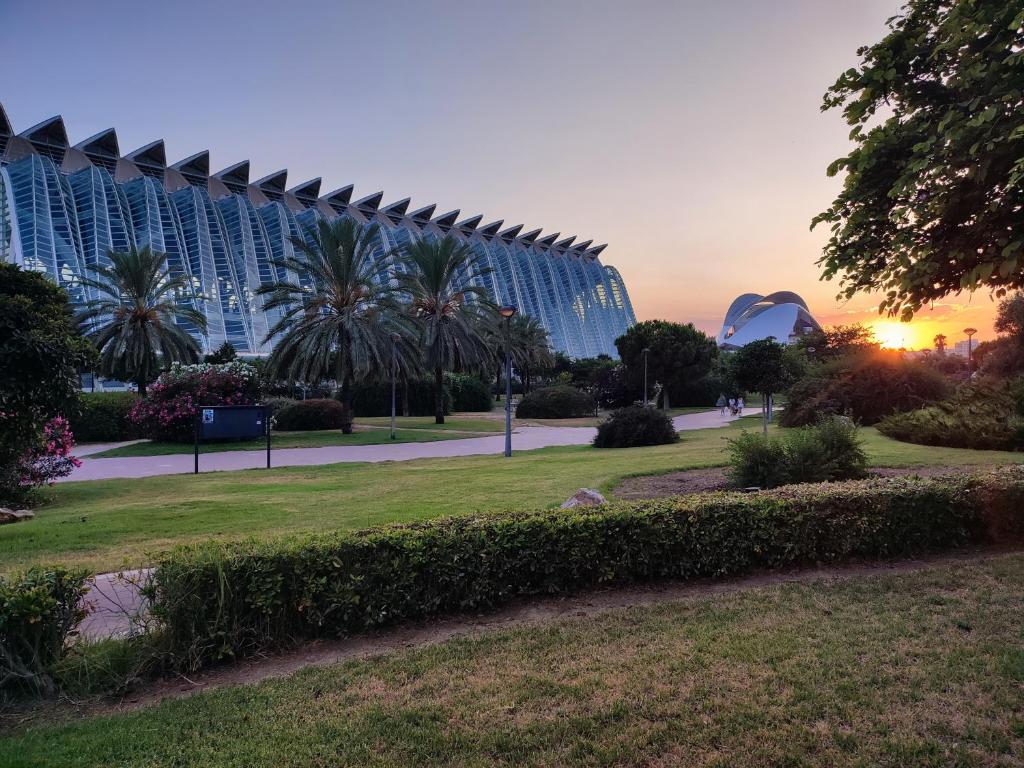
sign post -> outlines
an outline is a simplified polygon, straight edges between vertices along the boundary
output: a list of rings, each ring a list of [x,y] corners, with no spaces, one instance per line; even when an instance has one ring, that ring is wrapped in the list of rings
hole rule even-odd
[[[200,446],[201,440],[253,440],[266,437],[266,468],[271,468],[271,442],[270,409],[265,405],[249,405],[247,406],[211,406],[201,407],[197,413],[194,426],[194,473],[198,475]]]

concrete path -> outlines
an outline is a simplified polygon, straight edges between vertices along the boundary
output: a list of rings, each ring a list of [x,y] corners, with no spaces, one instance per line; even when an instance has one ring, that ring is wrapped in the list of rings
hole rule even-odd
[[[491,435],[481,437],[431,442],[279,449],[272,452],[272,465],[276,467],[321,465],[339,463],[381,462],[476,455],[501,454],[504,448],[504,435]],[[135,478],[193,472],[194,459],[191,453],[158,456],[88,459],[63,482],[118,478]],[[517,428],[512,436],[514,451],[532,450],[546,447],[590,444],[597,431],[591,427],[566,427],[530,426]],[[227,471],[265,467],[266,455],[264,450],[207,453],[200,456],[200,472]],[[722,416],[717,409],[704,412],[680,415],[672,420],[677,431],[684,431],[724,426],[737,418],[730,415]],[[748,409],[747,416],[755,413],[755,409]]]

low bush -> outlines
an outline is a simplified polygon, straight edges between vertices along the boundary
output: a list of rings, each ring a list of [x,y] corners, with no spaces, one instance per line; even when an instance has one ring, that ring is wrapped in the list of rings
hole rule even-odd
[[[434,416],[434,395],[433,382],[429,380],[413,379],[406,381],[398,381],[396,389],[396,411],[398,415],[419,416]],[[356,417],[377,416],[389,416],[391,412],[391,382],[362,382],[353,386],[353,406]],[[445,404],[445,413],[450,413],[452,409],[452,397],[447,385],[444,392]]]
[[[1006,467],[989,473],[938,479],[904,478],[796,486],[760,493],[718,493],[571,509],[465,516],[282,541],[212,542],[177,549],[161,557],[145,591],[172,658],[183,671],[221,660],[267,651],[301,639],[340,636],[378,626],[453,612],[479,612],[523,596],[562,594],[583,588],[645,580],[704,578],[858,558],[908,557],[972,543],[1009,540],[1024,533],[1024,467]]]
[[[811,425],[822,415],[836,414],[849,416],[861,424],[872,425],[891,414],[913,410],[948,397],[951,391],[951,384],[942,374],[928,366],[880,352],[854,355],[816,368],[789,388],[786,393],[786,406],[778,422],[785,427]]]
[[[191,442],[194,438],[194,424],[198,409],[205,406],[252,405],[260,402],[260,382],[256,369],[248,364],[237,361],[220,365],[204,363],[189,365],[173,364],[170,370],[161,374],[144,399],[138,400],[132,411],[131,418],[146,437],[172,442]]]
[[[667,444],[676,442],[679,438],[670,418],[658,409],[639,406],[631,406],[613,411],[599,426],[593,444],[596,448],[624,448],[642,446]]]
[[[555,385],[536,390],[524,396],[517,406],[516,418],[532,418],[551,419],[574,418],[594,415],[597,409],[595,400],[590,394],[572,386],[562,385]]]
[[[875,425],[881,433],[901,441],[927,445],[988,450],[1024,450],[1024,382],[988,379],[962,386],[947,400],[910,412],[890,416]]]
[[[272,417],[276,417],[280,411],[295,404],[300,401],[287,397],[271,397],[264,400],[264,403],[269,410]]]
[[[312,399],[301,401],[297,401],[279,410],[275,417],[275,429],[281,431],[303,431],[333,429],[341,429],[346,420],[344,408],[342,404],[336,400],[330,399]]]
[[[468,374],[446,374],[445,379],[446,387],[450,393],[452,402],[451,409],[457,412],[489,412],[493,406],[490,387],[481,381],[479,377]]]
[[[805,483],[857,479],[866,475],[867,459],[854,423],[843,416],[827,416],[819,419],[815,425],[788,430],[780,437],[767,437],[761,434],[744,432],[740,437],[729,441],[730,461],[729,476],[735,486],[742,487],[772,488],[789,483]]]
[[[137,394],[129,392],[84,393],[80,396],[78,412],[69,417],[70,427],[78,443],[89,442],[100,442],[132,440],[141,436],[138,427],[131,421],[131,411],[138,401]]]
[[[86,572],[55,568],[30,570],[25,573],[0,578],[0,699],[10,699],[26,695],[51,694],[54,690],[53,669],[63,655],[68,634],[85,616],[84,603]]]

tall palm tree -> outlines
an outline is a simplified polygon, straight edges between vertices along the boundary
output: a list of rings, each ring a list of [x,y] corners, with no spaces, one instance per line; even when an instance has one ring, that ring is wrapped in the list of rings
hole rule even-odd
[[[306,227],[306,237],[290,237],[296,255],[274,260],[274,265],[288,275],[301,275],[301,279],[286,278],[261,286],[256,294],[267,297],[264,311],[283,310],[282,318],[270,329],[266,341],[278,337],[268,361],[268,373],[293,380],[316,381],[333,377],[338,387],[337,394],[345,409],[343,432],[352,432],[352,382],[371,373],[386,370],[390,364],[390,334],[403,328],[394,303],[385,260],[375,259],[373,254],[378,232],[378,225],[363,226],[348,218],[319,219],[315,227]]]
[[[944,354],[946,349],[947,343],[947,336],[941,333],[934,336],[934,343],[936,351],[940,354]]]
[[[550,368],[554,366],[554,357],[550,344],[549,335],[542,323],[532,316],[518,315],[511,319],[510,336],[510,350],[513,364],[519,372],[524,386],[524,392],[530,392],[531,373],[539,369]]]
[[[100,266],[93,269],[94,277],[79,277],[80,284],[95,290],[99,296],[87,303],[77,317],[79,324],[100,352],[100,372],[105,375],[135,381],[140,396],[145,396],[147,384],[157,376],[161,368],[176,362],[193,362],[199,359],[200,349],[196,341],[178,322],[190,323],[201,332],[206,330],[206,318],[199,310],[176,303],[176,293],[190,291],[186,277],[171,278],[166,267],[167,254],[154,251],[148,245],[140,249],[132,248],[126,252],[109,251],[110,267]]]
[[[470,247],[449,235],[439,240],[423,238],[407,246],[401,259],[407,270],[397,275],[399,292],[408,298],[410,313],[420,328],[420,346],[424,367],[434,372],[435,420],[437,424],[444,424],[443,375],[445,371],[475,368],[487,364],[488,352],[481,334],[486,310],[491,304],[484,289],[462,283],[461,275],[487,273],[480,266],[481,256],[474,253]],[[480,300],[475,302],[467,300],[474,296]]]

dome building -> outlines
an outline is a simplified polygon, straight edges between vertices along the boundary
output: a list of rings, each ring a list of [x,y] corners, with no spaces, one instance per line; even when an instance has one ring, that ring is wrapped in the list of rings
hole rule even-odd
[[[810,312],[805,301],[797,294],[787,291],[780,291],[763,296],[752,293],[743,294],[734,300],[727,311],[717,342],[723,349],[736,349],[756,340],[772,338],[781,343],[787,344],[795,342],[798,338],[821,328]]]

